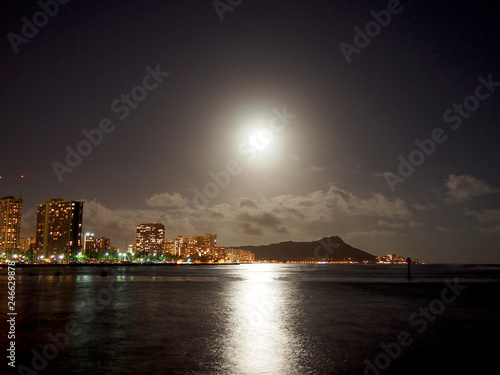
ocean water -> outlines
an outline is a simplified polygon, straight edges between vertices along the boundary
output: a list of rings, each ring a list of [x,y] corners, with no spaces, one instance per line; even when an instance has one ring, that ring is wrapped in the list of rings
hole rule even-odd
[[[500,267],[476,265],[413,265],[411,281],[406,278],[406,265],[346,265],[242,264],[213,266],[123,266],[108,268],[108,277],[100,277],[103,267],[39,268],[16,268],[16,361],[17,369],[10,368],[5,354],[0,365],[1,374],[222,374],[418,374],[484,372],[492,364],[496,369],[500,331]],[[7,270],[3,267],[1,277],[3,287],[0,302],[7,312]],[[4,318],[1,340],[3,349],[8,348],[7,325]]]

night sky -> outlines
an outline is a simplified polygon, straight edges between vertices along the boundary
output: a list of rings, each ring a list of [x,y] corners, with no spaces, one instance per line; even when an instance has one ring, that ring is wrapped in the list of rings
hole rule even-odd
[[[500,74],[498,22],[500,11],[496,1],[265,1],[261,0],[181,1],[86,1],[70,1],[48,9],[54,16],[44,16],[37,1],[5,1],[0,6],[1,28],[0,59],[0,176],[0,196],[19,195],[20,175],[24,175],[22,237],[35,236],[36,205],[49,197],[84,201],[84,230],[110,238],[113,245],[121,247],[134,242],[136,224],[162,221],[169,239],[181,234],[217,233],[220,245],[257,245],[289,240],[310,241],[333,234],[374,255],[393,253],[430,262],[499,262],[500,227],[499,122]],[[70,149],[85,156],[67,156]],[[37,32],[25,21],[38,23]],[[198,190],[206,197],[195,199]]]

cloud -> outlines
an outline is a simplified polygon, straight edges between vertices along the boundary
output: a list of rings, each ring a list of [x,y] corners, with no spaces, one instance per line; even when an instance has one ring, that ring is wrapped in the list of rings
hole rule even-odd
[[[446,182],[446,186],[449,190],[446,194],[445,202],[449,204],[452,203],[460,203],[469,200],[474,197],[479,197],[484,195],[500,193],[500,189],[494,188],[483,181],[467,175],[458,176],[451,174]]]
[[[252,236],[260,236],[264,234],[264,233],[263,229],[251,223],[247,223],[243,222],[245,223],[240,223],[240,226],[242,230],[242,233]]]
[[[397,237],[401,235],[399,232],[390,230],[372,230],[370,231],[356,231],[348,232],[346,236],[346,238],[353,238],[361,236],[374,236],[393,237]]]
[[[21,237],[33,237],[35,233],[36,228],[37,216],[37,208],[33,208],[27,209],[24,206],[22,211],[21,228]]]
[[[495,227],[491,228],[478,228],[479,231],[484,234],[500,234],[500,225],[496,225]]]
[[[465,210],[465,215],[474,217],[481,222],[492,222],[500,220],[500,209],[484,209],[480,211],[474,211],[466,209]]]
[[[123,208],[113,209],[106,207],[96,199],[90,200],[81,199],[84,201],[83,224],[85,231],[92,231],[98,236],[103,236],[111,239],[112,245],[116,246],[126,242],[130,242],[134,241],[136,228],[138,224],[152,222],[158,222],[163,223],[170,231],[175,230],[179,235],[193,229],[188,216],[184,210],[178,209],[171,209],[167,212],[161,211],[157,209],[135,209]]]
[[[386,221],[380,220],[377,223],[378,226],[382,227],[397,228],[401,228],[406,226],[406,224],[401,222],[397,223],[391,223]]]
[[[241,213],[238,217],[239,226],[243,229],[243,233],[251,235],[262,235],[266,231],[276,232],[281,233],[287,233],[287,229],[282,226],[282,221],[276,216],[267,212],[262,212],[257,214],[252,215],[247,213]]]
[[[327,170],[324,167],[315,165],[312,165],[308,167],[308,169],[314,172],[321,172]]]
[[[257,208],[258,208],[257,202],[252,199],[248,198],[243,198],[240,200],[239,207]]]
[[[432,203],[428,202],[427,204],[420,204],[416,203],[412,204],[413,208],[418,211],[424,211],[428,210],[435,209],[437,206]]]
[[[196,208],[186,204],[182,206],[188,199],[177,193],[165,193],[155,194],[146,200],[145,209],[113,208],[107,207],[96,199],[84,201],[84,230],[93,232],[100,236],[110,237],[113,245],[134,242],[136,227],[139,223],[158,222],[165,224],[167,238],[173,238],[181,234],[191,234],[218,233],[221,244],[228,245],[266,243],[289,240],[298,241],[307,240],[319,236],[347,233],[350,228],[369,225],[371,217],[380,219],[381,225],[391,230],[391,220],[410,220],[412,216],[405,203],[400,199],[388,198],[379,194],[360,197],[336,187],[331,187],[328,191],[320,190],[303,195],[279,195],[271,197],[242,197],[229,202]],[[371,234],[393,236],[395,232],[381,230]]]
[[[435,228],[437,229],[436,230],[441,233],[452,233],[455,231],[453,230],[452,229],[440,226],[439,226]]]
[[[414,228],[418,228],[422,226],[423,224],[420,222],[414,220],[410,220],[408,224],[410,226],[408,227]]]
[[[328,192],[328,197],[339,207],[351,215],[377,216],[391,218],[398,218],[402,219],[409,218],[412,216],[403,200],[397,198],[390,200],[383,195],[379,194],[373,194],[370,198],[366,199],[359,198],[350,193],[333,186],[332,186]]]
[[[397,223],[392,222],[388,222],[383,220],[379,220],[376,225],[383,228],[403,228],[409,226],[407,227],[414,228],[421,227],[422,223],[419,222],[414,220],[409,220],[407,223],[403,222],[395,222]]]
[[[470,216],[475,218],[479,221],[483,223],[494,223],[500,221],[500,209],[484,209],[480,211],[474,211],[466,209],[464,212],[466,216]],[[492,224],[496,226],[485,228],[477,228],[478,231],[484,234],[500,234],[500,225],[496,224]]]
[[[179,193],[175,192],[172,194],[166,192],[158,194],[154,194],[149,198],[146,199],[146,203],[148,206],[159,207],[175,207],[173,206],[181,207],[187,204],[187,199],[182,197]]]

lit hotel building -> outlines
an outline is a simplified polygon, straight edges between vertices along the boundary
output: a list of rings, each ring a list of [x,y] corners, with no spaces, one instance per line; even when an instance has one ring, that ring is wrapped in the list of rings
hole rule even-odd
[[[38,260],[54,258],[68,260],[72,259],[81,249],[82,245],[82,230],[83,208],[83,202],[73,201],[65,201],[62,199],[52,199],[48,198],[45,203],[38,205],[37,212],[36,241],[35,247]]]
[[[110,239],[102,237],[97,239],[93,233],[85,233],[84,237],[83,246],[83,254],[89,259],[95,259],[100,260],[105,257],[105,254],[110,252]]]
[[[0,252],[11,252],[16,250],[19,248],[21,220],[22,204],[23,200],[9,196],[1,199],[0,202]]]
[[[207,255],[212,252],[213,248],[217,247],[217,234],[207,234],[200,236],[186,236],[182,235],[178,236],[175,242],[175,254],[181,257],[186,258],[192,255]]]
[[[161,254],[163,252],[165,235],[165,226],[160,223],[147,223],[145,224],[141,224],[137,226],[136,237],[136,249],[138,253],[142,256],[147,256],[152,255],[155,253]]]

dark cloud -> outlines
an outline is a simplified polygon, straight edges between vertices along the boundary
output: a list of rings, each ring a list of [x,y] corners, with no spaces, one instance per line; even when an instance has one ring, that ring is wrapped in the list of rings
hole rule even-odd
[[[246,198],[242,198],[240,201],[239,205],[240,209],[241,207],[258,208],[257,202],[256,202],[252,199]]]

